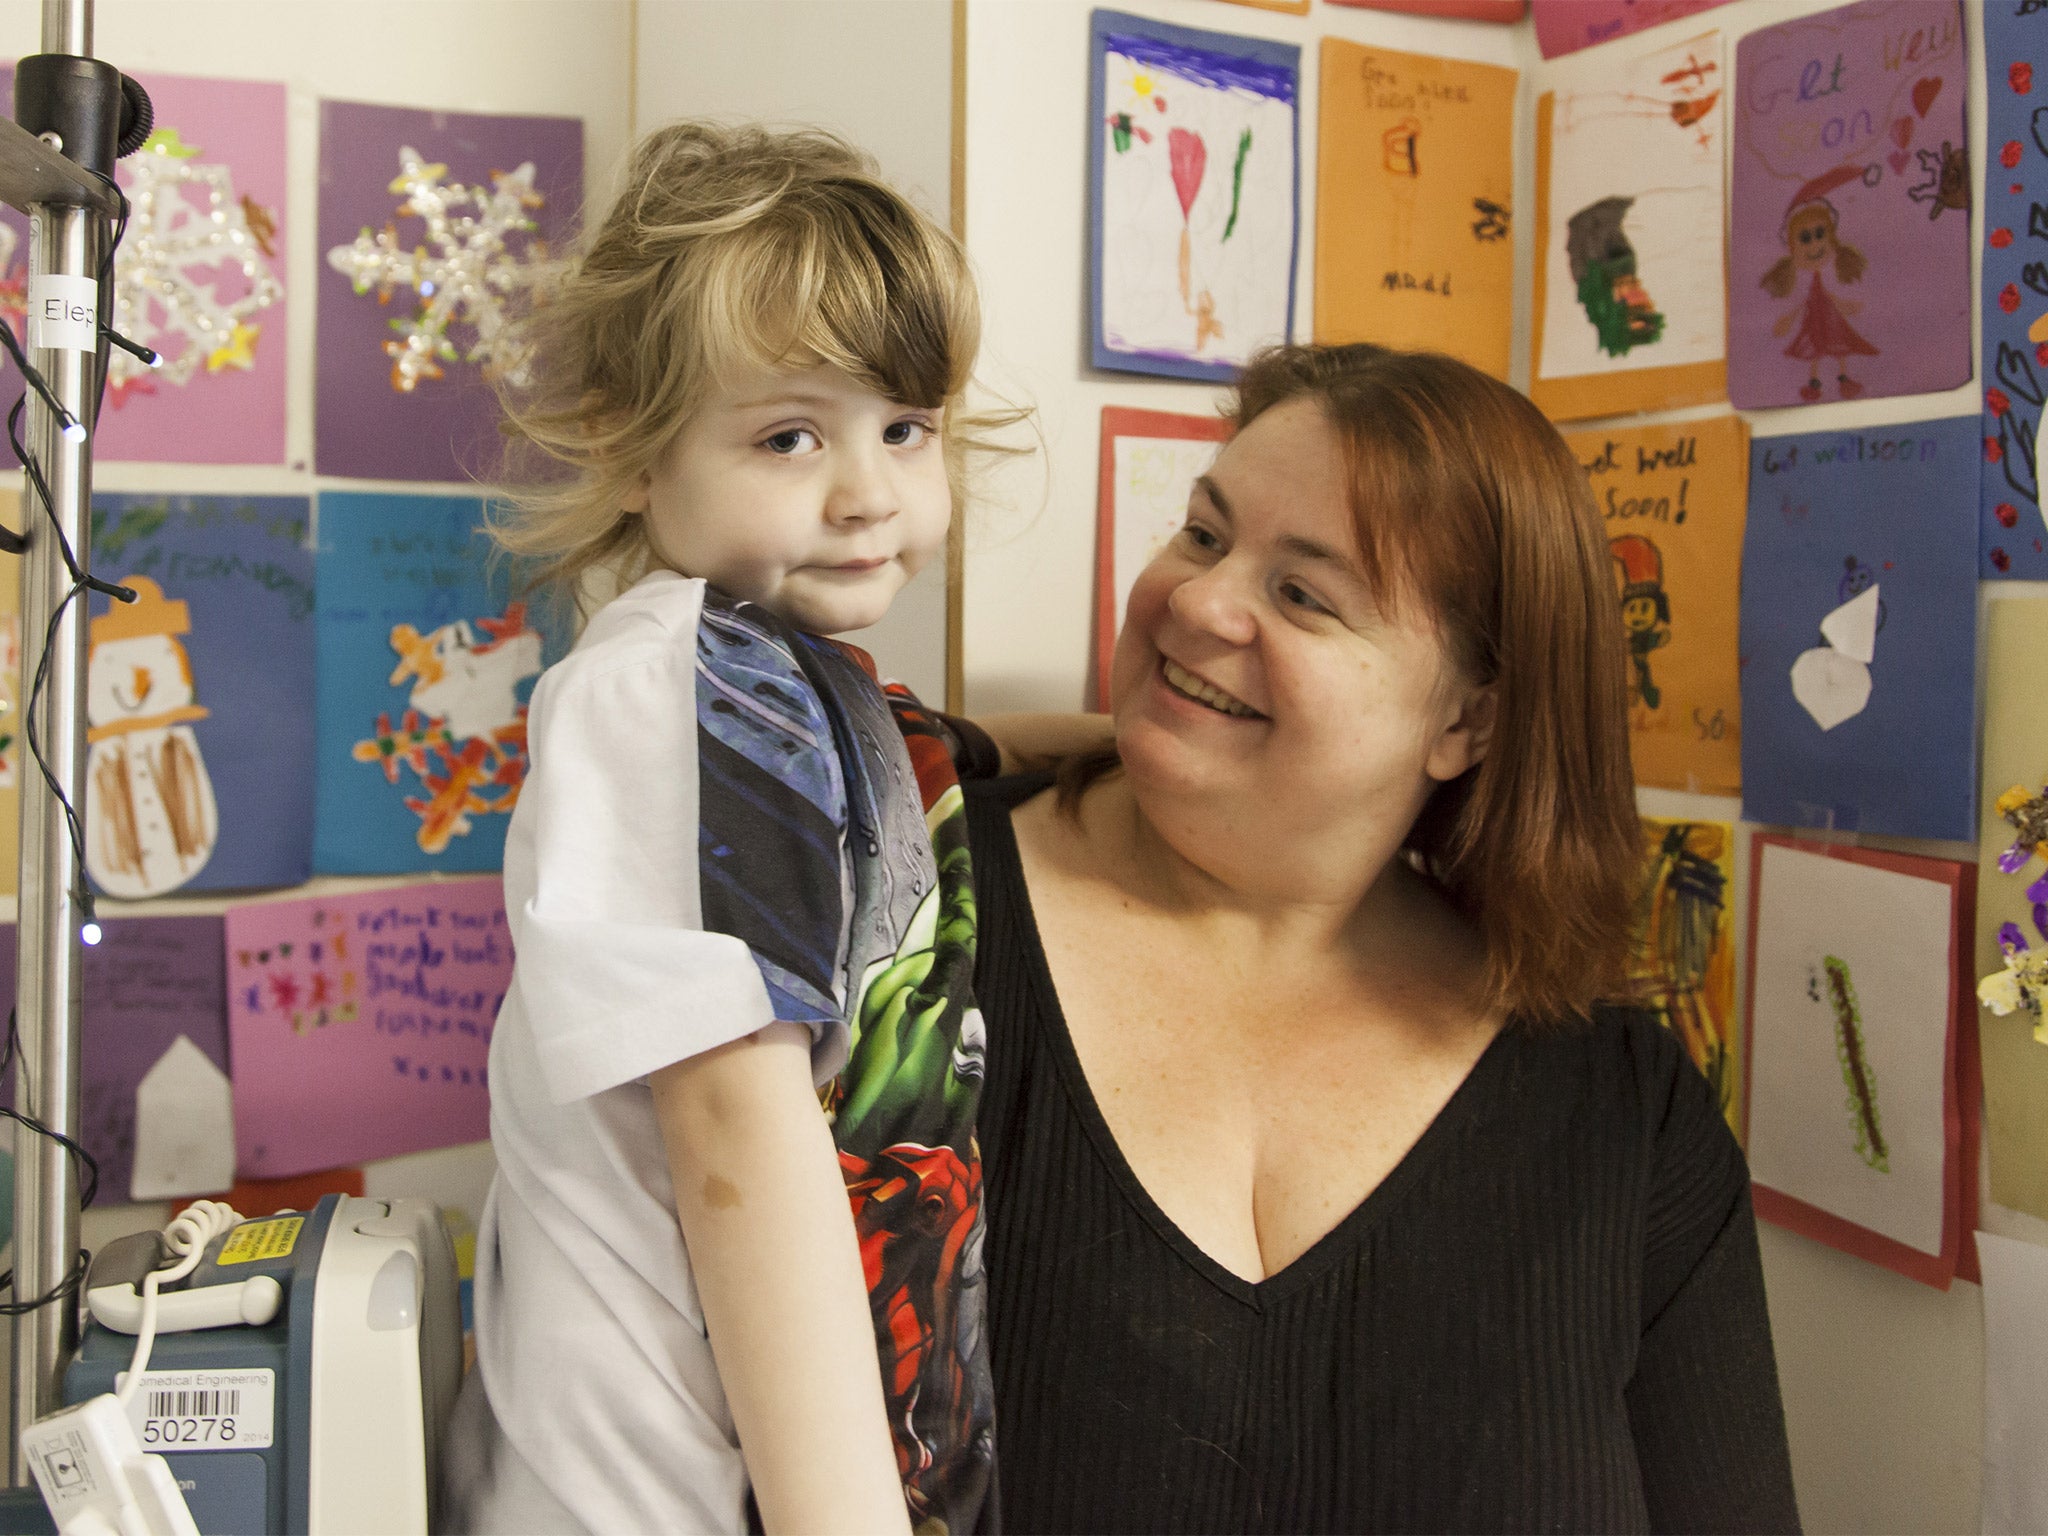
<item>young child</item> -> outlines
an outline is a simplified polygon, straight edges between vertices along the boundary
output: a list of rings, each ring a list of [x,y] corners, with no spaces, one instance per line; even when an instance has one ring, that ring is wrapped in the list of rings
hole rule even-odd
[[[909,752],[864,654],[822,637],[872,624],[945,542],[979,322],[970,275],[957,244],[834,137],[681,123],[642,142],[612,213],[530,320],[530,350],[505,392],[513,431],[562,467],[498,521],[498,540],[562,590],[602,567],[630,580],[536,688],[529,715],[531,769],[509,831],[503,874],[518,963],[491,1044],[492,1134],[500,1168],[480,1223],[475,1284],[477,1357],[450,1433],[447,1523],[459,1531],[742,1532],[750,1490],[767,1531],[971,1531],[987,1514],[994,1457],[981,1273],[980,1163],[972,1129],[982,1070],[980,1018],[968,999],[974,912],[958,793],[940,726],[905,706]]]

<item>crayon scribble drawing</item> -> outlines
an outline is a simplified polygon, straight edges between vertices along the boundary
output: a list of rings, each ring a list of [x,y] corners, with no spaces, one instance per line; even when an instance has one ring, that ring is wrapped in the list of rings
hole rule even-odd
[[[2037,241],[2048,235],[2048,90],[2048,8],[2019,0],[1993,0],[1983,10],[1990,168],[1986,172],[1981,294],[1984,459],[1981,530],[1982,577],[2048,578],[2048,528],[2042,512],[2042,430],[2048,407],[2048,264]]]
[[[1835,1218],[1836,1231],[1799,1228],[1841,1247],[1840,1223],[1850,1223],[1921,1256],[1954,1255],[1961,1222],[1959,1042],[1963,921],[1972,904],[1974,865],[1840,845],[1818,849],[1759,831],[1753,839],[1754,943],[1750,1024],[1748,1153],[1762,1215],[1797,1226],[1801,1209]],[[1900,1266],[1880,1246],[1849,1249]]]
[[[1545,68],[1540,77],[1555,82],[1539,104],[1539,247],[1537,271],[1535,399],[1556,417],[1610,414],[1719,397],[1725,336],[1721,219],[1727,93],[1721,34],[1709,32],[1663,47],[1621,46],[1619,59],[1575,60]]]
[[[1628,971],[1632,1001],[1677,1036],[1709,1083],[1731,1128],[1740,1133],[1742,1060],[1735,1007],[1732,895],[1734,831],[1725,823],[1641,819],[1646,862],[1636,906]]]
[[[1094,281],[1091,294],[1095,366],[1189,377],[1225,377],[1261,345],[1289,338],[1296,224],[1298,48],[1170,26],[1098,10],[1091,59]]]
[[[1970,176],[1963,132],[1967,66],[1960,8],[1943,0],[1863,0],[1852,5],[1751,33],[1739,44],[1731,216],[1729,352],[1730,399],[1744,407],[1784,406],[1923,392],[1965,382],[1970,372],[1969,260]]]
[[[1836,1054],[1846,1092],[1846,1104],[1853,1128],[1854,1151],[1868,1166],[1881,1173],[1890,1173],[1889,1158],[1881,1126],[1875,1072],[1868,1058],[1859,1007],[1848,964],[1832,954],[1822,961],[1823,978],[1817,978],[1812,995],[1826,1006],[1831,1019]]]
[[[452,621],[423,634],[407,622],[393,626],[389,643],[399,659],[388,680],[392,687],[409,686],[407,705],[395,729],[388,711],[378,713],[372,735],[353,744],[354,759],[381,767],[388,784],[399,785],[403,766],[426,793],[405,795],[404,805],[419,818],[418,846],[427,855],[443,853],[452,839],[473,831],[472,816],[508,814],[515,808],[526,770],[526,704],[517,696],[520,685],[538,676],[542,665],[542,636],[526,624],[524,603],[514,601],[501,616]]]

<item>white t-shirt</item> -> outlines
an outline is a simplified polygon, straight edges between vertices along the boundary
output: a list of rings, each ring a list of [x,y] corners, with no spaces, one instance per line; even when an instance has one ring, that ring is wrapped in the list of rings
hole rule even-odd
[[[459,1400],[448,1452],[448,1531],[744,1532],[746,1475],[693,1286],[647,1074],[793,1015],[785,998],[772,1002],[757,958],[741,938],[705,930],[699,854],[700,788],[697,656],[706,584],[663,571],[648,576],[597,613],[571,655],[541,678],[529,707],[529,774],[508,830],[503,880],[517,963],[490,1049],[491,1128],[499,1170],[480,1223],[475,1275],[476,1363]],[[846,1056],[843,1019],[813,1017],[815,1080],[828,1083]],[[831,741],[801,740],[833,773]],[[840,999],[819,998],[816,1014],[837,1013]],[[776,722],[801,739],[804,720]]]

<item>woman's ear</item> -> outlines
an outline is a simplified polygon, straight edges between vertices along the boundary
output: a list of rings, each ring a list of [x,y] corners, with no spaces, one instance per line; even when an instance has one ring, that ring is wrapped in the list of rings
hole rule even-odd
[[[643,472],[633,480],[620,499],[619,506],[622,512],[629,515],[644,515],[649,511],[651,502],[651,483],[649,475]]]
[[[1463,689],[1457,713],[1433,745],[1424,769],[1437,782],[1449,782],[1484,760],[1489,750],[1497,718],[1498,701],[1497,684],[1487,684]]]

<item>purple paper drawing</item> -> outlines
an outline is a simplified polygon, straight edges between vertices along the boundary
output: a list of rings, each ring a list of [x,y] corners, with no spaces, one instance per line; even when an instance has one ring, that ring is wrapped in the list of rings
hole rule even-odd
[[[2032,0],[1989,0],[1984,11],[1989,158],[1994,163],[1987,169],[1981,279],[1982,348],[1980,378],[1984,391],[1985,472],[1982,487],[1980,578],[2048,579],[2048,526],[2043,519],[2041,428],[2048,415],[2048,245],[2048,137],[2048,90],[2038,89],[2036,75],[2048,87],[2048,9]]]
[[[1970,374],[1970,179],[1964,130],[1966,58],[1960,8],[1943,0],[1863,0],[1857,4],[1752,33],[1738,45],[1728,320],[1729,396],[1738,407],[1758,408],[1926,392],[1965,383]]]
[[[582,201],[583,132],[580,119],[443,113],[338,102],[321,103],[318,341],[316,379],[316,467],[320,473],[372,478],[441,481],[490,479],[495,470],[497,409],[488,370],[517,366],[500,345],[510,308],[572,241]]]
[[[234,1181],[232,1127],[227,1119],[228,1033],[220,915],[105,919],[101,943],[83,950],[81,962],[81,1140],[98,1164],[102,1204],[224,1192]],[[16,978],[16,934],[12,924],[0,925],[0,994],[12,1005]],[[0,1083],[12,1103],[12,1071]]]
[[[117,349],[109,353],[106,401],[94,445],[97,460],[278,464],[285,458],[287,296],[285,93],[283,84],[138,75],[151,97],[157,126],[141,150],[118,163],[117,178],[131,205],[115,263],[114,328],[162,355],[157,370]],[[0,213],[0,311],[19,326],[28,262],[25,219],[9,210]],[[12,71],[1,72],[11,101]],[[13,465],[11,449],[0,447],[0,458]]]

